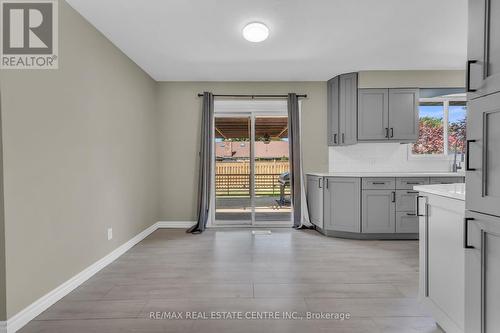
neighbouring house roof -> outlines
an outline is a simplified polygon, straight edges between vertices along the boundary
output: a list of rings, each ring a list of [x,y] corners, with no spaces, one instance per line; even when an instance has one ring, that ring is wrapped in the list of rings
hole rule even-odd
[[[250,155],[250,142],[223,141],[223,142],[215,142],[216,150],[216,158],[248,158]],[[289,154],[289,143],[286,141],[272,141],[266,145],[264,142],[255,142],[255,158],[280,158],[284,157],[288,158]]]

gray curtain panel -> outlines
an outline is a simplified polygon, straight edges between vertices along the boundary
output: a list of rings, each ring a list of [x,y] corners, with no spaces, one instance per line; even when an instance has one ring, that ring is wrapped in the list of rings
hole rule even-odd
[[[212,93],[208,92],[204,92],[203,95],[202,115],[201,132],[201,140],[199,156],[198,204],[198,217],[197,224],[187,230],[187,232],[194,233],[202,233],[205,229],[209,216],[211,185],[212,163],[212,145],[211,141],[213,128],[214,108],[214,98]]]
[[[288,93],[288,126],[289,148],[290,172],[290,177],[291,199],[293,210],[293,220],[294,228],[300,228],[302,225],[301,183],[301,179],[300,146],[300,119],[298,98],[295,93]]]

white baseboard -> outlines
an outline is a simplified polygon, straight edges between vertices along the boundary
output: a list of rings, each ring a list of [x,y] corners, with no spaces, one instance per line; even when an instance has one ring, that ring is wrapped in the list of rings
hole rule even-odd
[[[159,221],[158,223],[157,221],[158,228],[184,228],[186,229],[196,224],[196,222],[194,221]]]
[[[0,322],[0,333],[14,333],[62,298],[75,289],[102,269],[118,258],[135,245],[159,228],[160,223],[157,222],[110,253],[68,280],[59,286],[37,300],[10,318],[5,322]]]

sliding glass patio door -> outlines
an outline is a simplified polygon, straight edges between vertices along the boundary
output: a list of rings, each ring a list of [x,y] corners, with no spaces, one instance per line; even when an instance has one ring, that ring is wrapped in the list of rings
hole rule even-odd
[[[274,114],[267,112],[263,115],[255,112],[233,114],[229,113],[216,114],[214,123],[215,195],[215,208],[214,225],[290,226],[291,222],[290,189],[289,182],[288,137],[287,116],[282,113]]]

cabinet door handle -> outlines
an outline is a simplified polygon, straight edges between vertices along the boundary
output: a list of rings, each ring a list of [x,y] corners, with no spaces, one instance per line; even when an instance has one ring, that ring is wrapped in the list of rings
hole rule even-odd
[[[337,134],[336,132],[333,136],[334,145],[335,144],[337,144]]]
[[[426,215],[422,214],[420,214],[420,208],[419,201],[420,203],[420,198],[424,198],[424,196],[422,196],[418,195],[416,198],[416,216],[422,217]]]
[[[394,136],[394,128],[391,127],[390,130],[391,132],[390,137],[393,138]]]
[[[329,187],[329,180],[330,179],[326,178],[326,189],[330,188]]]
[[[464,218],[464,229],[463,240],[464,248],[467,249],[473,249],[474,247],[475,246],[470,246],[468,242],[468,222],[474,220],[474,218]]]
[[[395,203],[396,201],[396,192],[393,191],[392,194],[392,202]]]
[[[385,128],[385,138],[389,138],[389,128]]]
[[[470,152],[470,143],[473,143],[477,141],[475,140],[466,140],[466,154],[465,167],[466,171],[476,171],[476,169],[474,168],[470,168],[470,156],[469,158]]]
[[[318,181],[318,188],[322,188],[322,178],[319,178]]]
[[[346,134],[342,133],[342,143],[345,143],[345,135]]]
[[[466,70],[466,92],[474,92],[478,91],[475,89],[471,89],[470,84],[470,77],[471,71],[470,69],[472,64],[478,63],[477,62],[477,60],[469,60],[467,61]]]
[[[417,214],[413,213],[407,213],[407,216],[417,216]]]
[[[373,185],[385,185],[385,182],[372,182]]]
[[[407,191],[407,194],[417,194],[420,192],[414,191]]]
[[[425,227],[425,296],[429,298],[429,237],[429,218],[427,214],[426,213],[424,225]],[[426,210],[428,209],[428,205],[426,202]],[[419,216],[418,211],[417,212],[417,216]],[[417,204],[418,202],[418,196],[417,198]]]

